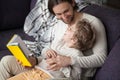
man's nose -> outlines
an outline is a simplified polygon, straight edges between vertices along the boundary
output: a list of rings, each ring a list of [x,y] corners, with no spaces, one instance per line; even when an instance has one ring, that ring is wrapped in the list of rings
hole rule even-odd
[[[67,15],[63,14],[61,15],[62,19],[65,19],[67,17],[65,16]]]

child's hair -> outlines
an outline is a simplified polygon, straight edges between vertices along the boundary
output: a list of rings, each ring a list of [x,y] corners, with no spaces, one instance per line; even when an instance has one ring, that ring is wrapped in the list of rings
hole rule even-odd
[[[77,22],[76,26],[75,24],[76,30],[74,36],[75,37],[77,38],[77,43],[75,44],[76,48],[82,50],[82,51],[92,48],[94,44],[95,40],[95,30],[88,21],[89,20],[84,19],[82,20]]]

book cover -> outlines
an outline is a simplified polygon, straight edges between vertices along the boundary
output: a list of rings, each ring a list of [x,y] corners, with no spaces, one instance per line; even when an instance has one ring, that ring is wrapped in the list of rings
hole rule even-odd
[[[25,66],[32,66],[27,57],[29,56],[30,53],[31,55],[31,51],[27,48],[25,44],[19,35],[15,34],[8,43],[7,46],[7,47],[14,56],[21,62],[22,62],[22,65]]]

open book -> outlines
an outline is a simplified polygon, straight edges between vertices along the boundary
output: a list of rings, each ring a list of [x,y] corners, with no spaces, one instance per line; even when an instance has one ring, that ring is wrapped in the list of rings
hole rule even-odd
[[[32,66],[27,57],[32,53],[26,46],[25,44],[19,35],[15,34],[8,43],[7,46],[7,47],[14,56],[21,62],[22,62],[23,66]]]

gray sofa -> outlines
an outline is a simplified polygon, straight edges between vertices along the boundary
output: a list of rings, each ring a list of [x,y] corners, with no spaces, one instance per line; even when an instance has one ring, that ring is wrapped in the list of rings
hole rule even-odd
[[[106,31],[107,35],[108,47],[108,56],[104,64],[100,69],[99,67],[93,79],[94,80],[120,80],[120,61],[120,27],[120,10],[118,9],[114,9],[103,6],[94,5],[90,5],[82,10],[84,12],[86,12],[97,17],[102,21],[105,26]],[[4,56],[10,54],[10,53],[6,47],[6,45],[9,40],[13,35],[13,34],[17,33],[18,34],[24,39],[30,40],[34,40],[34,39],[23,32],[23,27],[25,19],[28,14],[33,7],[36,1],[36,0],[2,0],[0,2],[0,59]]]
[[[96,73],[95,77],[94,75],[94,80],[120,80],[120,75],[119,77],[120,73],[120,50],[119,52],[120,48],[120,9],[116,9],[110,8],[103,6],[91,5],[89,6],[84,9],[83,8],[83,12],[86,12],[95,16],[99,18],[103,23],[105,27],[107,36],[108,50],[108,56],[103,66],[101,68],[100,67]]]
[[[6,45],[11,37],[14,35],[12,34],[18,34],[24,39],[28,39],[33,40],[33,38],[28,36],[28,35],[24,33],[23,28],[24,22],[26,17],[30,11],[31,7],[30,8],[31,2],[31,0],[0,0],[0,60],[4,55],[11,54],[11,53],[7,50]],[[33,3],[32,4],[33,6]]]

